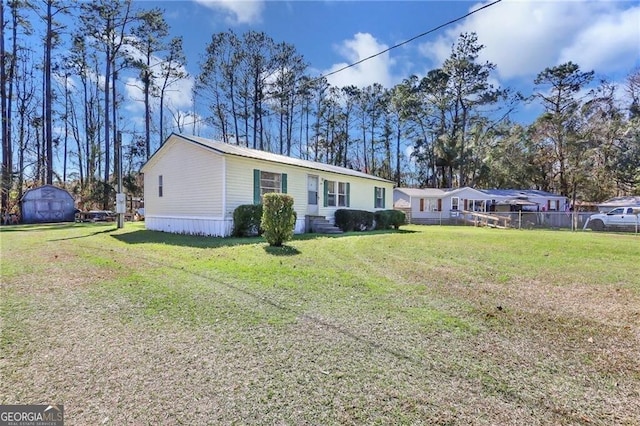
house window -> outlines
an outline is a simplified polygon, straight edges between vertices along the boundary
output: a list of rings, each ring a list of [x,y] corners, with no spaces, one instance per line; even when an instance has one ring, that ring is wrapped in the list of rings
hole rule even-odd
[[[325,181],[326,189],[326,205],[329,206],[336,206],[336,182],[334,181]]]
[[[282,193],[282,188],[281,179],[282,175],[278,173],[273,173],[269,172],[261,171],[260,180],[260,193],[261,197],[268,193]]]
[[[421,199],[420,200],[420,210],[421,212],[425,212],[438,211],[438,202],[439,200],[428,198],[423,198]]]
[[[324,200],[324,207],[349,207],[349,200],[350,184],[347,182],[341,182],[325,180],[324,183],[324,189],[325,193]]]
[[[374,207],[377,208],[385,208],[385,188],[379,187],[375,187],[374,190],[375,197],[374,202]]]
[[[342,207],[346,207],[348,205],[347,202],[347,183],[343,182],[338,182],[338,191],[337,196],[338,200],[338,206]]]
[[[452,211],[456,211],[459,210],[459,197],[452,197],[451,200],[451,209]]]
[[[163,177],[164,176],[160,175],[158,177],[158,195],[159,197],[163,197]]]
[[[469,200],[469,206],[471,211],[473,211],[480,212],[485,211],[485,201],[483,200]]]
[[[287,193],[287,173],[276,173],[258,170],[259,169],[254,169],[254,204],[258,204],[262,202],[262,197],[267,193]]]

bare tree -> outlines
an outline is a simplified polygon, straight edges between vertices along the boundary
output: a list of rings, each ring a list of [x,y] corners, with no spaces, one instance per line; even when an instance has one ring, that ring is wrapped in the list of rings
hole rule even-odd
[[[111,169],[110,157],[111,153],[111,128],[117,124],[111,119],[110,114],[115,115],[115,81],[117,77],[116,72],[116,61],[124,44],[128,29],[135,17],[131,14],[131,0],[120,1],[116,0],[101,0],[82,4],[83,12],[80,17],[86,34],[91,40],[92,45],[104,53],[104,84],[103,88],[104,102],[104,120],[103,124],[104,138],[104,194],[103,204],[106,209],[108,202],[110,173]]]

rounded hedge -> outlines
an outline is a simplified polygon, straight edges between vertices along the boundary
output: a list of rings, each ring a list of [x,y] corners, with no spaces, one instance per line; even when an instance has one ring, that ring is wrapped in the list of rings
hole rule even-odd
[[[294,232],[296,217],[296,213],[293,208],[294,200],[292,196],[286,194],[276,193],[268,193],[263,196],[263,211],[261,223],[264,237],[271,246],[281,246],[283,243],[292,239]]]

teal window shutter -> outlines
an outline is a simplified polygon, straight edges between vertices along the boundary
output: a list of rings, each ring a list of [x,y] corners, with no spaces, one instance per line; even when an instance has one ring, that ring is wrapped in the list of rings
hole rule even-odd
[[[287,192],[287,175],[286,173],[282,173],[281,178],[281,189],[282,193],[286,194]]]
[[[374,186],[374,200],[373,204],[374,208],[377,208],[377,187]]]
[[[346,184],[346,207],[350,207],[350,184],[348,181]]]
[[[254,182],[253,201],[254,204],[260,204],[261,201],[260,196],[260,170],[256,169],[253,170],[254,177],[253,182]]]
[[[323,185],[323,206],[326,207],[328,206],[328,185],[326,180],[324,180]]]
[[[382,208],[385,208],[386,196],[386,188],[383,187],[382,190]]]

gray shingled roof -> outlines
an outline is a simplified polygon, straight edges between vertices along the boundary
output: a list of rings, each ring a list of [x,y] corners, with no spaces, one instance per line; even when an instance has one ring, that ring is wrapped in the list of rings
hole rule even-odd
[[[563,197],[560,195],[540,190],[526,189],[477,189],[480,191],[488,195],[496,196],[501,197],[510,197],[514,198],[523,197]]]
[[[396,190],[401,192],[412,197],[422,197],[426,198],[433,197],[441,197],[445,195],[448,191],[443,189],[433,188],[396,188]]]
[[[391,182],[391,181],[359,171],[337,166],[305,160],[239,146],[216,141],[196,136],[173,133],[170,137],[177,137],[213,150],[219,153],[266,161],[322,171],[376,180],[384,182]]]
[[[615,197],[598,204],[603,207],[631,206],[640,206],[640,196],[626,196],[624,197]]]
[[[433,188],[396,188],[396,190],[400,191],[411,197],[441,197],[447,195],[453,195],[466,189],[471,189],[491,197],[509,198],[528,197],[563,197],[559,195],[539,190],[502,189],[479,189],[468,187],[464,187],[462,188],[453,189],[447,188],[443,189]]]

